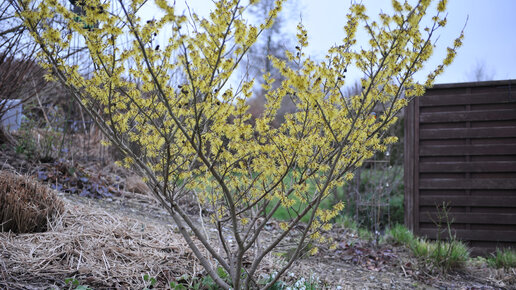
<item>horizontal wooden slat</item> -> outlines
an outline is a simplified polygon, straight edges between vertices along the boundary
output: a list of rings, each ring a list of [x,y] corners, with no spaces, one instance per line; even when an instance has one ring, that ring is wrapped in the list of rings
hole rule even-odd
[[[419,117],[420,123],[434,123],[455,122],[478,121],[493,121],[512,120],[516,120],[516,110],[509,109],[507,110],[495,110],[475,111],[453,112],[424,113],[421,113]]]
[[[479,104],[506,103],[515,102],[516,96],[516,92],[513,91],[511,96],[508,91],[507,93],[497,93],[493,94],[491,93],[467,94],[440,95],[426,95],[420,99],[420,106],[424,107],[427,106],[435,106],[456,105]]]
[[[474,257],[481,256],[485,257],[490,256],[496,252],[496,250],[500,248],[495,241],[493,243],[490,248],[486,245],[485,245],[482,247],[469,247],[470,253],[471,256]]]
[[[424,129],[420,130],[420,139],[454,139],[477,138],[501,138],[516,137],[516,125],[511,127],[472,128],[443,129]]]
[[[424,145],[420,146],[420,156],[455,156],[478,155],[512,155],[516,154],[516,144],[506,144],[486,145],[480,144],[482,145]]]
[[[455,224],[501,224],[516,225],[516,213],[512,214],[504,213],[449,213],[449,221]],[[420,215],[420,222],[426,222],[433,223],[438,221],[437,213],[421,212]]]
[[[484,196],[420,196],[420,206],[431,206],[442,205],[443,202],[448,204],[450,206],[458,207],[462,206],[481,207],[516,207],[516,189],[515,191],[515,196],[511,197],[503,196],[504,197]]]
[[[420,179],[419,189],[485,189],[516,189],[516,178],[494,178],[490,179],[487,178],[483,179]]]
[[[447,173],[448,172],[516,172],[516,161],[502,161],[480,162],[420,162],[420,172],[428,173],[431,172]]]
[[[516,242],[516,231],[510,231],[488,230],[453,230],[452,233],[454,233],[458,239],[462,240],[485,241],[510,242]],[[434,229],[421,229],[419,232],[420,235],[426,236],[430,238],[436,238],[438,230]],[[445,233],[440,236],[446,236]]]

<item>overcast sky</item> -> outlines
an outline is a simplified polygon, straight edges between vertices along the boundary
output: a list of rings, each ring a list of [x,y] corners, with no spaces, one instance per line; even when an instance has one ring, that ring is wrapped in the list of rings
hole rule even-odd
[[[498,80],[511,79],[516,79],[516,0],[450,0],[448,6],[448,23],[445,29],[440,31],[439,38],[434,55],[428,67],[435,67],[444,56],[446,49],[460,33],[466,23],[464,44],[453,64],[437,79],[437,83],[447,83],[471,81],[475,81],[474,72],[476,68],[483,67],[487,77]],[[332,45],[338,43],[344,36],[343,26],[346,20],[345,16],[351,0],[288,0],[295,1],[294,5],[286,6],[285,16],[293,28],[301,18],[309,33],[310,46],[308,52],[313,58],[322,59],[327,49]],[[391,12],[391,0],[361,0],[366,5],[368,14],[372,17],[381,11]],[[212,6],[212,0],[188,0],[187,2],[191,9],[202,15],[207,15]],[[184,1],[177,0],[178,7],[185,7]],[[360,77],[357,73],[349,75],[351,79]],[[286,28],[286,34],[290,31]]]

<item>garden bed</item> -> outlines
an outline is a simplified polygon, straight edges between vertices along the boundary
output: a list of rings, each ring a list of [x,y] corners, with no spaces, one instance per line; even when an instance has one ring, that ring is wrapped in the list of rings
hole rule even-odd
[[[128,192],[122,184],[108,197],[92,198],[88,195],[82,196],[76,192],[60,192],[59,197],[64,201],[65,211],[50,227],[47,232],[27,234],[0,233],[0,288],[15,289],[38,289],[67,288],[72,283],[98,288],[142,289],[150,285],[149,276],[156,281],[154,287],[165,288],[173,281],[182,282],[189,287],[207,275],[172,224],[167,212],[149,195]],[[364,240],[353,230],[338,225],[328,234],[337,242],[337,248],[331,249],[322,246],[315,256],[305,256],[281,279],[286,283],[292,285],[299,281],[310,283],[318,289],[352,289],[359,288],[384,289],[431,288],[448,289],[516,289],[516,269],[495,269],[487,267],[486,263],[479,260],[468,262],[465,268],[458,272],[438,274],[426,268],[403,246]],[[75,166],[88,176],[96,175],[94,180],[124,182],[130,177],[130,173],[109,165],[101,170],[94,164],[84,164]],[[44,168],[45,173],[51,172],[52,165],[20,161],[20,157],[3,150],[1,162],[12,170],[18,169],[37,178]],[[274,272],[275,266],[280,265],[284,256],[288,254],[288,248],[281,248],[266,261],[260,272],[266,277]],[[200,212],[196,203],[183,204],[189,214],[198,220]],[[273,223],[269,231],[277,230],[278,226]]]

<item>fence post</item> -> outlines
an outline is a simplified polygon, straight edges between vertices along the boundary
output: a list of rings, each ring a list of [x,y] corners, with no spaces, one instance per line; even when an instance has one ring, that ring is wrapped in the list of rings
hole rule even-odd
[[[415,100],[412,100],[405,109],[404,128],[404,222],[406,227],[412,231],[414,230],[414,174],[416,174],[414,166],[415,150],[415,121]]]

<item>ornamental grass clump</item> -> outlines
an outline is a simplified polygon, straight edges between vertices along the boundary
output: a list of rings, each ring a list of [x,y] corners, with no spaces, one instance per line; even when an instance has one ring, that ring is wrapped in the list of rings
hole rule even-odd
[[[493,253],[488,257],[487,261],[489,266],[495,268],[503,268],[507,269],[512,268],[516,268],[516,250],[510,248],[506,248],[502,249],[497,248],[495,253]]]
[[[463,243],[457,240],[453,239],[449,241],[431,241],[421,238],[419,239],[415,239],[409,246],[412,252],[418,259],[424,263],[428,263],[432,268],[441,272],[447,272],[451,270],[456,270],[462,268],[469,259],[469,248]]]
[[[410,245],[416,242],[416,239],[411,231],[403,225],[398,224],[388,230],[388,239],[391,240],[396,243],[409,246]]]
[[[57,215],[62,214],[64,210],[64,204],[50,188],[28,177],[18,175],[4,171],[0,171],[0,229],[5,232],[10,231],[16,233],[28,233],[43,232],[47,230],[48,223],[55,219]]]
[[[413,254],[422,262],[429,265],[434,269],[445,272],[462,268],[468,260],[470,256],[470,250],[465,244],[455,238],[455,236],[451,234],[451,229],[449,229],[449,237],[446,241],[440,238],[439,236],[437,240],[429,240],[425,238],[416,238],[411,231],[402,225],[397,225],[388,231],[388,238],[394,242],[405,246],[410,249]]]
[[[246,19],[247,9],[259,1],[225,0],[213,1],[213,10],[205,17],[189,10],[188,14],[180,13],[171,1],[154,0],[157,10],[152,19],[142,19],[139,10],[146,0],[117,0],[114,10],[107,1],[92,0],[82,7],[81,22],[76,21],[76,16],[61,0],[17,0],[18,14],[41,49],[42,65],[53,74],[47,77],[59,80],[69,88],[71,96],[91,115],[111,144],[119,149],[125,157],[120,164],[135,168],[144,175],[153,195],[169,212],[186,242],[214,282],[222,289],[270,288],[306,250],[306,245],[332,242],[323,233],[331,230],[331,223],[344,207],[343,201],[328,209],[319,207],[333,190],[353,178],[353,171],[378,151],[383,151],[398,138],[388,135],[388,128],[396,122],[398,114],[412,98],[422,95],[425,91],[452,61],[462,41],[462,33],[448,49],[442,63],[434,68],[421,83],[415,81],[414,74],[421,70],[432,54],[438,30],[446,25],[446,1],[421,0],[413,3],[393,1],[393,13],[380,13],[378,22],[370,20],[363,4],[352,4],[344,24],[345,37],[340,43],[330,48],[324,61],[317,61],[306,55],[309,36],[302,23],[297,26],[297,44],[286,50],[284,58],[268,57],[283,80],[274,88],[275,79],[268,73],[262,75],[266,101],[264,112],[252,122],[248,104],[254,90],[254,80],[238,72],[242,61],[264,31],[272,26],[285,0],[278,0],[260,22]],[[293,253],[278,265],[278,274],[264,286],[257,283],[263,259],[286,242],[296,245]],[[215,235],[198,226],[181,205],[186,197],[194,197],[207,214],[203,225],[210,224],[216,231]],[[66,59],[75,38],[84,44],[90,67],[85,67]],[[360,93],[350,96],[344,93],[347,70],[353,69],[363,76]],[[283,98],[290,98],[297,110],[286,114],[282,125],[274,126]],[[271,219],[280,208],[285,209],[289,218],[270,231]],[[366,43],[357,43],[356,36],[362,29],[370,40]],[[227,280],[216,273],[219,266],[230,276]],[[317,247],[310,247],[309,253],[317,254]]]

